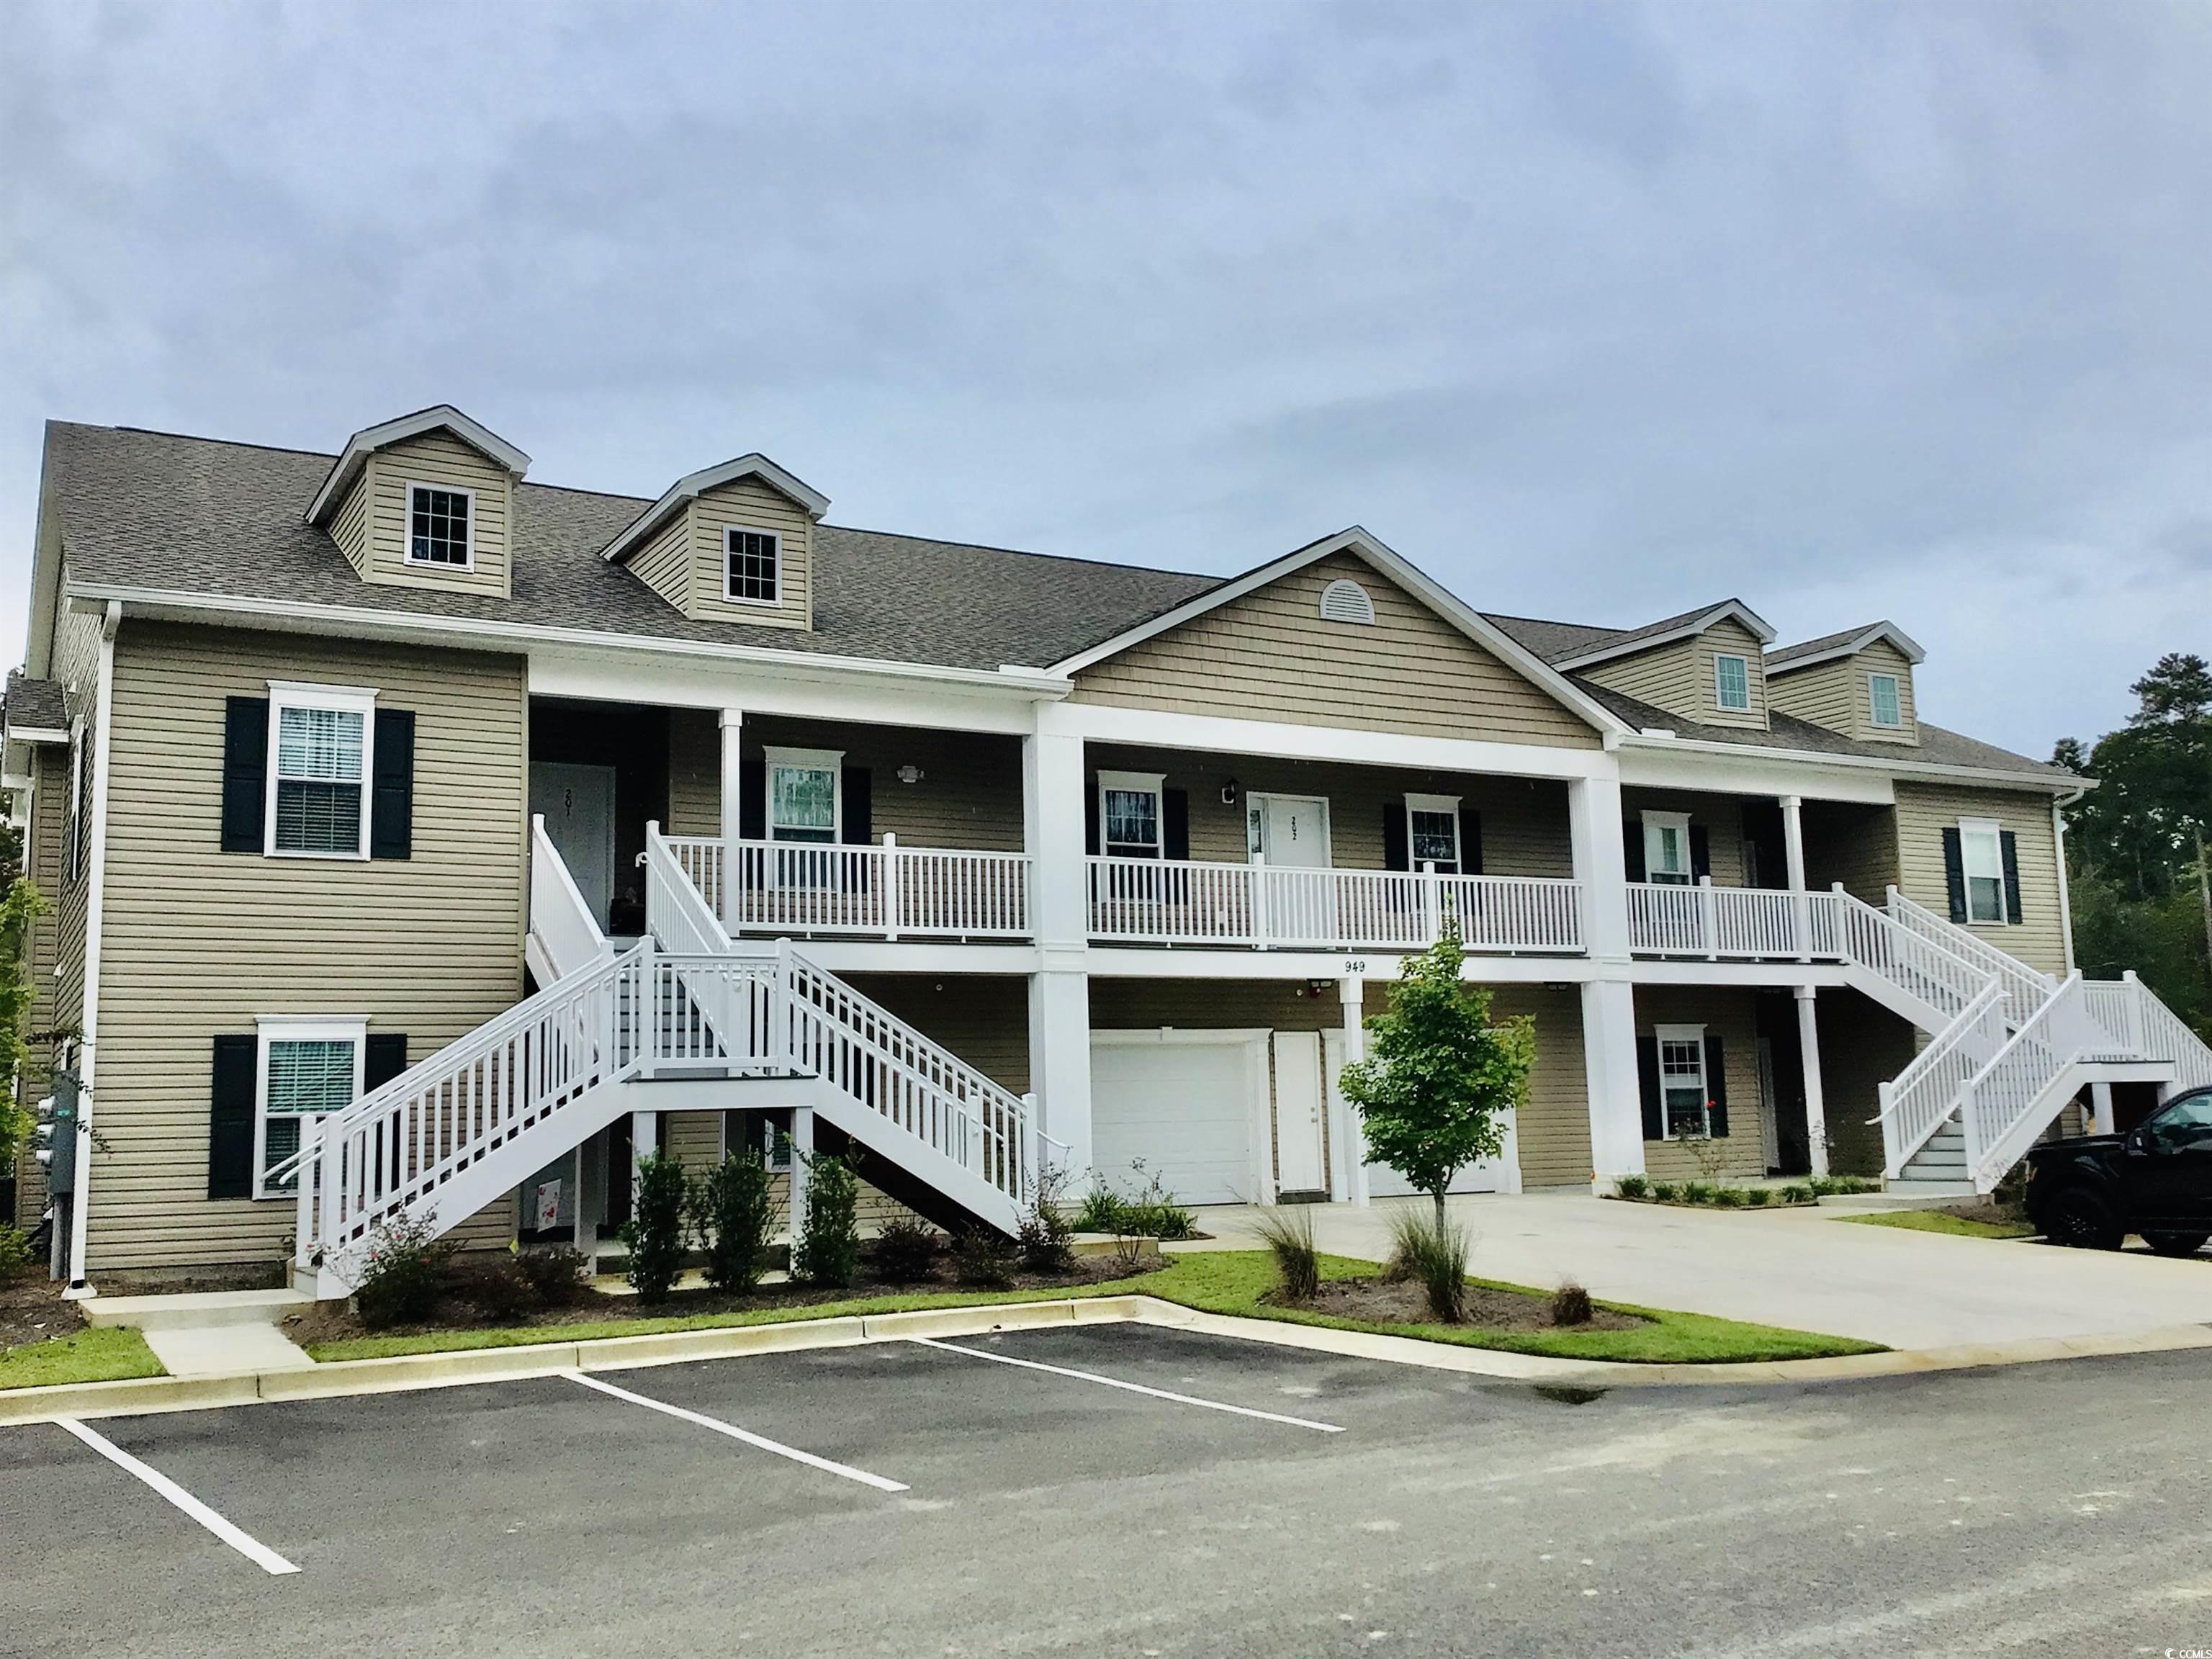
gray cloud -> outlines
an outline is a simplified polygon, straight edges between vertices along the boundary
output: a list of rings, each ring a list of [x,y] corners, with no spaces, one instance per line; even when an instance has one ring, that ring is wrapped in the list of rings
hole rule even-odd
[[[2212,586],[2212,319],[2198,291],[2212,247],[2212,40],[2185,8],[1185,6],[17,7],[0,67],[0,600],[21,623],[41,419],[60,415],[324,447],[394,411],[451,398],[531,450],[542,479],[651,494],[692,466],[760,447],[830,493],[837,521],[1224,571],[1357,520],[1482,605],[1625,623],[1738,592],[1794,635],[1891,615],[1930,647],[1921,701],[1932,717],[2034,752],[2120,718],[2127,684],[2160,650],[2203,647]]]

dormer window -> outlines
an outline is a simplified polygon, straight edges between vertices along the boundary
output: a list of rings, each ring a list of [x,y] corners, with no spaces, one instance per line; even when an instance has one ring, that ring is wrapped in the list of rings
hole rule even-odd
[[[1869,677],[1871,723],[1877,727],[1896,730],[1903,727],[1899,678],[1894,674],[1874,674]]]
[[[1723,711],[1748,712],[1751,707],[1747,659],[1741,654],[1720,653],[1714,657],[1717,705]]]
[[[472,526],[474,516],[474,491],[411,483],[409,488],[410,531],[407,559],[411,563],[465,569],[472,566]]]
[[[775,605],[779,599],[780,537],[771,532],[732,527],[726,531],[726,599],[734,601]]]

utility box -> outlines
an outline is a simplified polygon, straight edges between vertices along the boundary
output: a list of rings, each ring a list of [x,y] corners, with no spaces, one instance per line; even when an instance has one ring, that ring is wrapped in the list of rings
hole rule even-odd
[[[64,1200],[74,1194],[78,1152],[81,1080],[75,1072],[63,1069],[52,1074],[52,1095],[39,1103],[35,1158],[43,1168],[50,1196]]]

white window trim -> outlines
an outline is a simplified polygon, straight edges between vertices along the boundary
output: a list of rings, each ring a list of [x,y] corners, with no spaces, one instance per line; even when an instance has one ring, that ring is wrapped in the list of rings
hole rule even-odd
[[[432,571],[471,571],[475,569],[474,548],[478,520],[478,494],[473,488],[410,478],[404,485],[403,563],[418,569]],[[459,564],[416,557],[413,550],[412,526],[414,494],[417,489],[465,496],[468,505],[465,561]]]
[[[1691,816],[1688,812],[1647,810],[1641,813],[1644,842],[1646,884],[1676,885],[1694,885],[1696,880],[1690,836]],[[1682,880],[1662,882],[1658,879],[1659,862],[1656,855],[1662,845],[1658,831],[1669,826],[1679,830],[1683,859]]]
[[[354,1051],[354,1079],[352,1099],[358,1101],[364,1091],[366,1035],[368,1022],[367,1016],[258,1016],[253,1146],[253,1197],[257,1200],[294,1201],[297,1195],[295,1189],[264,1190],[262,1179],[269,1163],[265,1152],[271,1042],[350,1042]],[[319,1122],[322,1114],[286,1115]]]
[[[1453,818],[1455,850],[1452,862],[1455,870],[1464,873],[1464,852],[1462,827],[1458,820],[1462,797],[1409,793],[1404,797],[1404,810],[1406,816],[1407,854],[1409,867],[1417,873],[1424,866],[1415,852],[1412,815],[1416,811],[1447,815]]]
[[[1957,823],[1960,839],[1961,879],[1966,904],[1967,925],[1973,927],[2009,927],[2010,893],[2004,870],[2003,860],[2002,824],[1997,820],[1961,817]],[[1997,915],[1993,919],[1977,919],[1973,914],[1972,884],[1975,877],[1968,860],[1966,850],[1972,837],[1986,835],[1995,849],[1996,882],[1998,888]]]
[[[780,767],[794,769],[830,771],[833,779],[833,832],[830,843],[799,842],[779,844],[794,846],[842,845],[844,838],[843,763],[846,751],[764,745],[764,799],[763,804],[763,828],[765,840],[776,842],[775,771]]]
[[[721,589],[724,601],[769,611],[782,608],[786,601],[781,556],[782,538],[780,532],[752,525],[726,525],[722,526]],[[774,546],[774,574],[775,599],[764,599],[743,596],[734,592],[731,577],[732,538],[739,534],[767,536]]]
[[[270,680],[264,799],[264,856],[274,858],[363,862],[369,858],[373,802],[376,689],[345,687]],[[325,708],[363,714],[359,849],[353,853],[277,848],[275,839],[278,793],[281,714],[285,708]]]
[[[1876,729],[1886,731],[1903,731],[1905,726],[1902,690],[1902,677],[1894,673],[1870,672],[1868,676],[1869,724]],[[1893,697],[1898,716],[1894,721],[1883,721],[1880,716],[1880,704],[1875,694],[1875,686],[1882,680],[1889,681],[1893,688]]]
[[[1701,1117],[1707,1136],[1711,1135],[1711,1080],[1706,1074],[1707,1057],[1705,1024],[1654,1025],[1654,1064],[1657,1070],[1662,1140],[1673,1141],[1682,1138],[1674,1133],[1666,1100],[1665,1045],[1670,1042],[1693,1044],[1698,1056]]]
[[[1713,657],[1715,708],[1725,712],[1749,714],[1752,707],[1751,682],[1748,656],[1737,653],[1716,653]],[[1728,702],[1723,696],[1721,673],[1721,664],[1730,661],[1736,662],[1743,670],[1744,701],[1741,706]]]
[[[1161,860],[1165,858],[1164,774],[1101,770],[1097,775],[1097,791],[1100,854],[1121,857],[1137,857],[1145,855],[1128,853],[1109,854],[1107,832],[1106,794],[1110,790],[1151,793],[1155,799],[1155,823],[1158,836],[1152,857]]]
[[[1313,803],[1319,806],[1326,867],[1334,867],[1332,811],[1328,798],[1287,792],[1255,791],[1245,793],[1248,842],[1248,862],[1265,850],[1255,843],[1257,839],[1252,832],[1252,810],[1258,807],[1264,813],[1265,804],[1272,800],[1282,799]],[[1164,842],[1164,812],[1160,819]]]

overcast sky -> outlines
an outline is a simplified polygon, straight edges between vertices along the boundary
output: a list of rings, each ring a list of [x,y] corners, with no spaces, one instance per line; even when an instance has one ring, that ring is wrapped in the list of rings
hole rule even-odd
[[[2123,718],[2128,683],[2162,651],[2212,649],[2212,16],[2205,5],[1173,5],[109,7],[0,3],[0,629],[19,654],[44,419],[137,425],[326,451],[386,416],[451,400],[533,455],[533,480],[654,495],[682,472],[759,448],[830,496],[832,522],[1212,572],[1237,570],[1357,521],[1482,608],[1626,626],[1737,594],[1790,640],[1888,616],[1925,645],[1925,715],[2036,755]]]

